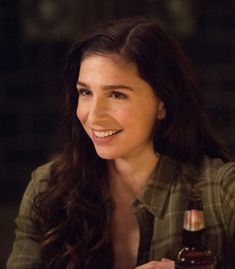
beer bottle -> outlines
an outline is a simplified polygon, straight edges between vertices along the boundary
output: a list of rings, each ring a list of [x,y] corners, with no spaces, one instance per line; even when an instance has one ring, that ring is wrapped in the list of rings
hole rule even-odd
[[[184,247],[179,252],[177,256],[176,263],[176,269],[215,269],[215,260],[214,256],[211,251],[206,248],[203,244],[202,240],[202,236],[205,230],[204,217],[203,213],[203,209],[200,191],[192,188],[189,194],[187,209],[185,210],[182,234],[183,242]]]

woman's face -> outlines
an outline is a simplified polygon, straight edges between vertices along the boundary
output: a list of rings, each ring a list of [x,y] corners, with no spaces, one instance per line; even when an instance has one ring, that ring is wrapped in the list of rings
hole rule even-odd
[[[155,95],[151,86],[139,77],[137,67],[133,64],[125,61],[117,56],[109,56],[91,55],[84,58],[81,64],[77,85],[79,96],[77,110],[77,116],[84,128],[86,132],[93,142],[97,153],[101,158],[108,159],[129,158],[137,156],[146,152],[153,152],[152,139],[152,133],[156,120],[161,117],[164,109],[164,105]]]

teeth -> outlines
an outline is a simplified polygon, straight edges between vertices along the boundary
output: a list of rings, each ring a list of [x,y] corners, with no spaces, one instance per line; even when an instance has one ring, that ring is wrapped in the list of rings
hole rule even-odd
[[[118,132],[117,130],[112,130],[108,131],[94,131],[94,133],[97,137],[101,138],[110,136]]]

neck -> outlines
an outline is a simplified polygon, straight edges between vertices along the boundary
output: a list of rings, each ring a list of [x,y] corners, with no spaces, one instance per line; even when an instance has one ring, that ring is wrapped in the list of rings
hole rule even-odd
[[[143,155],[136,157],[131,160],[120,159],[109,161],[109,170],[111,178],[111,184],[110,182],[111,192],[114,197],[121,194],[128,196],[132,200],[136,198],[142,191],[144,187],[155,167],[158,162],[159,158],[153,153],[147,155]]]

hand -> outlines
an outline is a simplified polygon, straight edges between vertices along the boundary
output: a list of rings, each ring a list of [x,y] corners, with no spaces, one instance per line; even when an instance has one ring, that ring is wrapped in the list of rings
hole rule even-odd
[[[169,259],[164,258],[162,259],[160,260],[162,261],[151,261],[135,268],[136,269],[175,269],[175,265],[174,261],[173,261]]]

